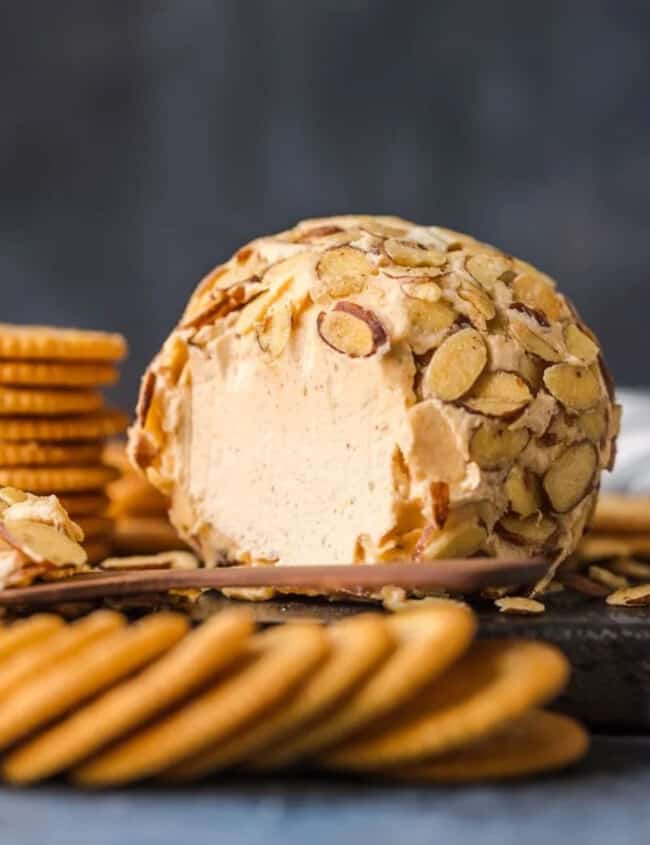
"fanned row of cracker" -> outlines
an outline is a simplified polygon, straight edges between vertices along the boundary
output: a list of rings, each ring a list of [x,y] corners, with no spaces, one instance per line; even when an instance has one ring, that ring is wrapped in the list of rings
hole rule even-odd
[[[100,389],[115,384],[119,376],[117,365],[125,356],[127,347],[124,338],[117,334],[40,326],[20,326],[0,324],[0,486],[11,486],[35,494],[56,494],[67,511],[84,531],[89,563],[95,563],[110,554],[114,520],[108,515],[107,484],[117,476],[117,470],[103,461],[104,440],[125,431],[127,416],[106,406]]]
[[[449,782],[514,777],[560,768],[582,757],[589,743],[585,731],[574,720],[539,709],[560,692],[568,677],[568,662],[554,647],[537,642],[495,640],[475,641],[476,619],[469,609],[452,601],[428,600],[392,615],[365,613],[326,627],[305,620],[257,631],[247,609],[226,610],[192,630],[185,616],[167,612],[151,614],[130,625],[120,613],[101,609],[71,624],[54,615],[39,614],[0,629],[0,770],[5,780],[25,785],[64,773],[76,784],[97,787],[154,778],[170,782],[188,781],[229,770],[265,772],[294,768],[323,769],[401,779]]]

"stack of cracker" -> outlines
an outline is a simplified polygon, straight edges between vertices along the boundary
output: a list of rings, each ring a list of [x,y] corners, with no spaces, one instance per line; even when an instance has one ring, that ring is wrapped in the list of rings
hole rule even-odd
[[[127,345],[122,335],[94,331],[0,324],[0,485],[15,487],[34,494],[56,494],[70,515],[83,528],[89,563],[96,563],[111,552],[113,522],[107,513],[106,485],[116,477],[116,470],[105,463],[102,456],[105,439],[124,431],[128,422],[126,415],[106,407],[100,389],[115,383],[119,375],[116,365],[126,355]]]
[[[577,556],[560,571],[560,579],[564,585],[589,596],[604,598],[608,604],[622,606],[639,606],[650,605],[650,496],[632,496],[605,492],[600,497],[589,530],[580,543]]]
[[[186,549],[186,544],[180,539],[168,519],[168,501],[159,491],[150,484],[144,476],[133,468],[126,453],[126,445],[121,441],[114,441],[107,445],[104,454],[104,461],[119,472],[120,477],[108,486],[108,493],[110,500],[110,514],[114,521],[114,552],[127,555],[144,555]]]

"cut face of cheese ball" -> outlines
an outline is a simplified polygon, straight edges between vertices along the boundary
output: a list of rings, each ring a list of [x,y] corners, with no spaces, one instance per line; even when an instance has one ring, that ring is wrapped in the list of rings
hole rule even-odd
[[[436,559],[443,556],[544,554],[557,563],[575,549],[589,517],[603,469],[612,465],[619,415],[597,341],[550,278],[527,263],[462,234],[393,217],[346,216],[300,222],[294,229],[253,241],[201,280],[177,326],[146,372],[130,443],[132,457],[172,504],[171,517],[179,533],[209,565],[240,563],[291,565]]]

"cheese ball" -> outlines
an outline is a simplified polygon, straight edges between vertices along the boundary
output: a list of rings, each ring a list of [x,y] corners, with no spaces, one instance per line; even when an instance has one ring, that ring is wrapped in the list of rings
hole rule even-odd
[[[131,458],[171,502],[171,519],[180,534],[209,565],[241,563],[286,565],[371,563],[484,555],[522,558],[543,553],[554,567],[575,549],[594,507],[602,470],[612,466],[620,414],[597,340],[549,276],[521,260],[461,233],[386,216],[342,216],[303,221],[288,231],[252,241],[201,281],[177,326],[144,375],[136,420],[130,435]]]

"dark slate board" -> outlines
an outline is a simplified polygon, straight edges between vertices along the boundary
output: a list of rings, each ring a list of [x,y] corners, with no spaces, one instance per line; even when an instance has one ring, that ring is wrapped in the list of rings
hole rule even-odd
[[[603,599],[587,599],[575,594],[559,594],[548,599],[546,613],[539,616],[520,616],[500,614],[491,603],[476,605],[480,623],[480,637],[515,637],[541,639],[556,644],[570,659],[573,669],[571,681],[565,693],[557,703],[557,708],[579,718],[597,730],[629,733],[650,731],[650,608],[618,608],[607,606]],[[366,610],[374,605],[348,602],[330,602],[314,599],[289,599],[248,604],[261,623],[272,623],[294,618],[313,618],[329,621]],[[214,594],[204,594],[192,611],[196,619],[201,619],[225,605],[237,604]]]

